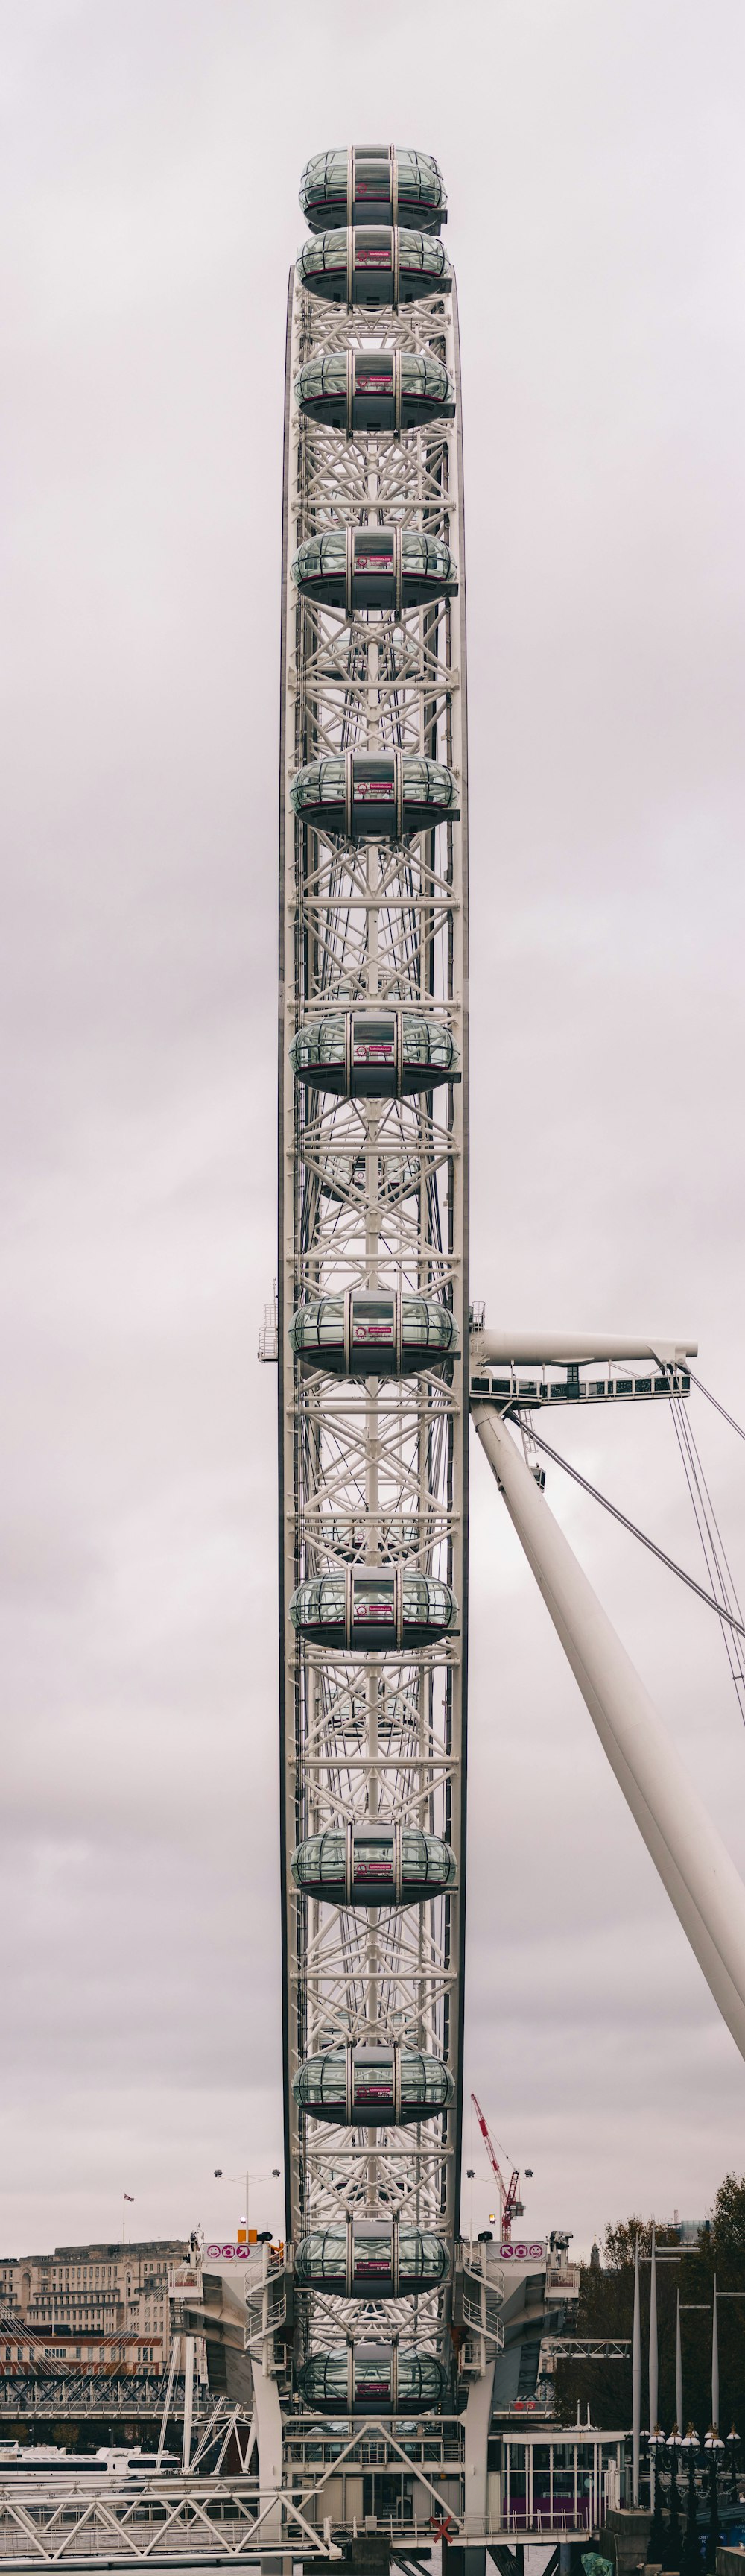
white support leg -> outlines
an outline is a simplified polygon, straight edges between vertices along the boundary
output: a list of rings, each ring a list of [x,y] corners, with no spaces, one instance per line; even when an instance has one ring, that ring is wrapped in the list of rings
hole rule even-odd
[[[177,2332],[173,2337],[168,2379],[156,2459],[156,2468],[160,2470],[164,2452],[174,2383],[181,2339]]]
[[[262,2546],[269,2546],[280,2536],[282,2525],[281,2491],[282,2487],[282,2421],[279,2394],[276,2381],[265,2376],[260,2366],[253,2362],[253,2404],[258,2443]],[[271,2504],[272,2495],[276,2496],[276,2504]]]
[[[469,2388],[466,2407],[464,2437],[464,2499],[465,2542],[483,2548],[488,2496],[488,2440],[491,2415],[495,2358],[491,2358],[483,2374],[473,2381]]]
[[[501,1418],[487,1406],[472,1407],[475,1426],[607,1756],[716,2001],[740,2051],[745,2059],[745,1888],[635,1670]]]
[[[182,2470],[188,2471],[190,2463],[193,2403],[195,2344],[195,2338],[189,2335],[184,2338],[185,2367],[184,2372],[184,2401],[182,2459]]]

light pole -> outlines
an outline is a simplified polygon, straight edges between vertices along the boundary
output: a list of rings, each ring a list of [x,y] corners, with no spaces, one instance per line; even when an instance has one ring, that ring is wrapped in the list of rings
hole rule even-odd
[[[279,2179],[281,2168],[273,2168],[270,2172],[251,2172],[246,2168],[237,2172],[227,2173],[221,2168],[214,2168],[214,2178],[242,2181],[245,2185],[245,2236],[243,2235],[240,2221],[236,2233],[238,2242],[244,2241],[248,2243],[249,2230],[250,2184],[258,2180]]]
[[[641,2337],[640,2314],[639,2245],[639,2237],[637,2233],[635,2245],[634,2296],[632,2350],[632,2404],[633,2442],[632,2501],[635,2511],[639,2508],[640,2438],[641,2418]]]

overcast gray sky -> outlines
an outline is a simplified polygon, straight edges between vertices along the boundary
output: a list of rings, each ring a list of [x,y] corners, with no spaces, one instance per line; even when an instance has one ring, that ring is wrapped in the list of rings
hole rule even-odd
[[[262,10],[245,0],[0,0],[3,562],[3,1170],[2,1807],[3,1919],[0,2251],[118,2232],[125,2187],[136,2234],[233,2226],[242,2194],[211,2172],[280,2161],[273,1372],[255,1364],[256,1332],[274,1272],[276,803],[283,334],[288,266],[303,237],[296,190],[307,153],[347,140],[398,139],[437,153],[448,185],[463,342],[472,789],[473,1285],[491,1319],[698,1333],[701,1375],[745,1418],[743,1059],[745,207],[742,0],[379,0],[367,14],[334,0]],[[701,2214],[727,2166],[742,2168],[745,2073],[637,1839],[478,1450],[473,1460],[468,2073],[508,2154],[535,2167],[529,2223],[572,2226],[577,2244],[629,2207]],[[645,1677],[744,1868],[745,1738],[716,1622],[552,1470],[547,1493]],[[572,1425],[571,1454],[661,1541],[700,1573],[670,1420],[642,1411]],[[745,1579],[745,1461],[740,1444],[699,1404],[695,1417],[735,1572]],[[251,2217],[279,2220],[270,2187],[257,2181]]]

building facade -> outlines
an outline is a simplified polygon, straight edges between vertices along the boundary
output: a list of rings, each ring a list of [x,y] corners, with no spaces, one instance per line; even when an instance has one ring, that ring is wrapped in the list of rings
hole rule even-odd
[[[9,2336],[1,2336],[4,2325],[11,2329],[25,2351],[37,2336],[43,2343],[56,2342],[70,2359],[84,2359],[83,2350],[99,2350],[102,2337],[142,2347],[144,2368],[164,2368],[170,2357],[169,2275],[188,2253],[188,2240],[145,2240],[126,2245],[103,2242],[55,2247],[52,2254],[0,2259],[0,2347],[9,2349]]]

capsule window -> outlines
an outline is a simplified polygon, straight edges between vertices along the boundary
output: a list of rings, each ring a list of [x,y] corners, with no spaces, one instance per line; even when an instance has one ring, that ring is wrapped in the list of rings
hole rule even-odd
[[[368,2058],[360,2050],[355,2056],[353,2087],[354,2108],[359,2109],[365,2105],[393,2103],[394,2085],[392,2060],[383,2052],[377,2051]]]
[[[357,1298],[353,1300],[352,1339],[356,1345],[388,1343],[393,1341],[395,1333],[395,1310],[393,1297],[384,1298],[365,1295],[364,1301]]]
[[[356,2276],[361,2279],[389,2278],[392,2270],[392,2245],[390,2237],[361,2232],[355,2234],[354,2247],[354,2267]]]
[[[393,759],[359,756],[355,758],[353,774],[353,797],[355,803],[368,803],[378,801],[390,802],[393,798],[395,773]]]
[[[359,1883],[366,1880],[391,1882],[394,1877],[394,1861],[390,1833],[375,1837],[371,1834],[356,1834],[354,1841],[353,1865],[355,1881]]]
[[[353,1581],[353,1619],[355,1624],[369,1620],[377,1622],[394,1620],[395,1585],[393,1576],[357,1574]]]
[[[354,532],[354,561],[356,570],[393,570],[394,560],[394,542],[392,529],[376,530],[365,529]]]
[[[352,1044],[354,1062],[359,1063],[393,1062],[395,1055],[395,1024],[392,1018],[374,1019],[368,1015],[364,1018],[358,1017],[354,1019]]]
[[[392,235],[389,227],[362,227],[355,229],[354,242],[354,264],[356,270],[371,270],[390,271],[392,267]]]
[[[355,198],[361,202],[367,200],[390,205],[390,160],[387,152],[383,155],[362,160],[355,155]]]
[[[356,393],[389,395],[393,385],[393,356],[383,354],[374,361],[356,358],[354,384]]]

